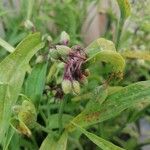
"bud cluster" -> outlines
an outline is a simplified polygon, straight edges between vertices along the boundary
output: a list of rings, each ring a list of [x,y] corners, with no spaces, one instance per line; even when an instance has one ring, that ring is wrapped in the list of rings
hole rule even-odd
[[[69,44],[70,40],[70,38],[68,34],[64,31],[63,31],[60,36],[60,40],[58,44],[59,45],[54,46],[49,49],[49,54],[51,59],[58,60],[59,60],[65,63],[64,74],[63,80],[62,83],[62,89],[65,94],[72,93],[79,94],[80,92],[80,83],[83,84],[87,83],[87,76],[89,75],[89,71],[82,66],[87,58],[87,56],[84,50],[78,45],[75,46],[71,48],[67,46]]]
[[[63,79],[64,79],[62,83],[62,88],[65,94],[73,92],[73,93],[78,94],[80,93],[80,83],[88,82],[87,81],[86,76],[88,75],[87,70],[84,70],[83,65],[83,64],[87,57],[85,52],[84,51],[79,45],[73,47],[71,52],[68,55],[67,60],[65,64],[64,75]]]

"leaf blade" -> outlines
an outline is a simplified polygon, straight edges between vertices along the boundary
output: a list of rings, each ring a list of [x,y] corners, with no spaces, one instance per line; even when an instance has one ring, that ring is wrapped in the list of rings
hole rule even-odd
[[[31,73],[28,77],[25,85],[25,95],[31,99],[35,105],[37,107],[38,107],[40,100],[41,99],[44,88],[45,81],[46,77],[47,65],[47,63],[43,62],[45,63],[38,64],[34,67]]]
[[[68,134],[65,130],[64,133],[63,133],[58,141],[56,140],[55,139],[52,135],[49,134],[43,142],[39,150],[50,150],[48,149],[55,150],[66,150],[67,144]]]
[[[10,125],[9,124],[10,117],[12,112],[11,108],[15,103],[16,102],[23,83],[25,75],[29,61],[36,52],[44,46],[44,45],[41,41],[41,37],[39,33],[35,33],[28,36],[16,47],[15,51],[7,56],[0,64],[0,83],[3,83],[8,84],[7,90],[5,91],[2,90],[2,88],[0,88],[0,94],[1,92],[0,99],[0,104],[2,108],[1,112],[0,113],[0,143],[5,143],[5,132],[6,134]]]
[[[0,45],[6,50],[11,53],[14,52],[15,48],[14,50],[14,47],[13,47],[1,38],[0,39]]]
[[[103,50],[107,50],[116,51],[116,49],[114,43],[112,41],[102,38],[98,38],[98,39],[92,42],[86,49],[87,54],[91,57],[92,55],[98,52]]]
[[[96,40],[91,43],[86,49],[87,55],[88,55],[88,59],[86,61],[87,63],[92,64],[97,62],[104,61],[104,62],[112,64],[113,68],[113,71],[118,73],[119,72],[123,72],[123,71],[125,67],[125,61],[123,57],[118,53],[117,54],[115,46],[113,42],[103,38],[100,38]]]
[[[76,124],[72,122],[72,124],[73,124],[85,135],[94,143],[100,148],[104,150],[124,150],[124,149],[119,147],[108,141],[107,141],[104,139],[100,137],[99,137],[96,135],[87,131],[81,127]]]
[[[118,5],[119,5],[121,16],[122,19],[125,19],[130,16],[131,12],[131,8],[130,4],[128,0],[117,0]]]
[[[85,61],[88,62],[92,63],[92,64],[97,62],[104,61],[104,62],[112,64],[113,68],[113,71],[116,72],[123,72],[123,71],[125,67],[125,61],[122,56],[118,53],[114,51],[107,50],[105,51],[101,51],[97,53]]]
[[[127,51],[121,52],[121,54],[124,58],[135,59],[141,59],[145,60],[150,61],[150,52],[148,51],[139,51],[135,50],[137,51]]]
[[[89,105],[91,105],[90,107],[86,107],[89,109],[86,109],[74,118],[72,121],[82,127],[86,127],[92,125],[96,123],[105,121],[118,115],[123,111],[126,109],[131,107],[139,102],[144,101],[149,101],[150,99],[150,81],[141,81],[143,82],[138,82],[123,88],[120,90],[108,96],[106,100],[101,107],[98,104],[98,103],[93,100],[89,101]],[[67,126],[67,130],[71,131],[75,129],[71,124]]]

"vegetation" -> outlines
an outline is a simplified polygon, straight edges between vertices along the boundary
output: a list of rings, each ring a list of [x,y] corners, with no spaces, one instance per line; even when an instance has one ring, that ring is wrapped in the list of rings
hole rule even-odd
[[[87,8],[91,3],[96,6],[100,4],[99,0],[90,1],[90,0],[79,1],[75,0],[55,0],[55,2],[50,2],[47,0],[36,0],[20,1],[20,8],[15,11],[13,2],[10,0],[7,8],[1,1],[0,10],[0,15],[3,32],[0,39],[0,140],[0,149],[7,150],[18,150],[22,149],[33,150],[73,150],[77,149],[82,150],[100,149],[105,150],[139,150],[144,146],[150,144],[150,139],[139,142],[140,135],[139,122],[141,118],[145,118],[150,119],[150,72],[149,68],[150,54],[150,46],[148,42],[150,38],[149,13],[148,0],[142,3],[142,0],[135,2],[131,2],[127,0],[116,0],[111,2],[119,6],[120,18],[116,17],[112,9],[105,12],[109,22],[106,33],[101,37],[89,44],[85,46],[81,32],[83,23],[87,15]],[[116,26],[116,33],[111,32],[113,26]],[[146,7],[142,14],[141,7]],[[141,15],[141,19],[136,19]],[[134,29],[131,25],[135,25]]]

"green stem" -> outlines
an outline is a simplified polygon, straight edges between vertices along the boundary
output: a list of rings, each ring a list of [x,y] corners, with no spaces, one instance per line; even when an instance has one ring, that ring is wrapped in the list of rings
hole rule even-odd
[[[50,133],[52,131],[48,129],[36,122],[35,125],[35,127],[41,130],[42,131],[47,132],[45,133]]]
[[[59,133],[60,135],[63,129],[63,125],[62,120],[64,107],[65,100],[62,100],[60,103],[59,113],[58,118],[59,129]]]
[[[44,121],[44,122],[47,126],[47,119],[43,111],[44,110],[41,110],[39,111],[41,116]]]
[[[58,118],[59,130],[59,134],[61,134],[63,130],[63,125],[62,120],[64,108],[65,105],[67,100],[68,100],[69,95],[66,95],[65,97],[60,103],[59,113]]]

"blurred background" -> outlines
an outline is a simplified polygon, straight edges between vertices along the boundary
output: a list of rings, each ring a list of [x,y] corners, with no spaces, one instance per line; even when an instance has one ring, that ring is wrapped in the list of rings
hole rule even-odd
[[[26,20],[30,20],[35,25],[36,29],[44,33],[48,33],[53,37],[57,37],[63,30],[67,32],[71,35],[72,43],[79,43],[81,42],[87,45],[92,41],[101,36],[114,41],[115,40],[116,22],[120,15],[118,6],[116,0],[80,0],[82,1],[74,0],[12,0],[1,0],[0,9],[0,36],[7,39],[13,46],[24,37],[26,33],[24,26]],[[121,48],[143,49],[149,49],[150,45],[148,41],[150,38],[149,32],[150,26],[149,22],[150,18],[150,0],[130,0],[131,5],[132,9],[132,15],[128,19],[125,24],[123,33],[122,38]],[[17,35],[17,39],[13,38]],[[6,35],[9,34],[9,37]]]

